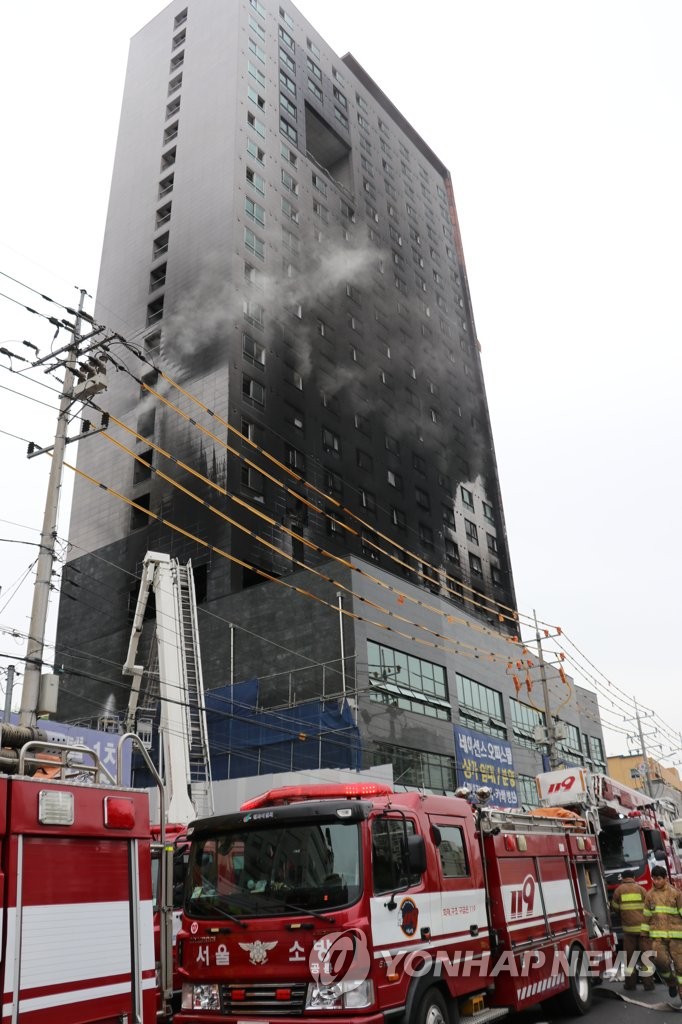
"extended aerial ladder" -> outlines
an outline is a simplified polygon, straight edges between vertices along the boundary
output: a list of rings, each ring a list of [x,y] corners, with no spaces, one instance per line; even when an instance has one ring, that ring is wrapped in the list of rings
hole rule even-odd
[[[195,593],[191,562],[184,565],[164,553],[148,552],[144,559],[142,577],[123,674],[132,676],[126,726],[128,731],[138,731],[138,717],[151,715],[150,701],[160,704],[159,742],[161,773],[165,780],[168,804],[166,817],[171,823],[186,824],[198,817],[211,816],[214,810]],[[156,636],[158,652],[158,689],[151,685],[144,666],[135,663],[151,591],[154,595],[156,608]]]

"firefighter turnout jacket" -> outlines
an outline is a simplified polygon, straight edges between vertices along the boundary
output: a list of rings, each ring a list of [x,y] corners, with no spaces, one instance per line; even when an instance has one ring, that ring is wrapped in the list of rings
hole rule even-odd
[[[633,881],[627,881],[620,884],[613,893],[612,908],[619,914],[623,932],[628,933],[639,934],[642,930],[644,919],[644,911],[646,891],[642,886]]]
[[[678,940],[682,939],[682,891],[667,883],[659,889],[655,888],[647,892],[644,903],[642,933],[649,935],[650,939]]]

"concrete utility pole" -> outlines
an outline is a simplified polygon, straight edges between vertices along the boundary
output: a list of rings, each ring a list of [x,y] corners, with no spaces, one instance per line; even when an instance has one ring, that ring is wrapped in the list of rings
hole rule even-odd
[[[551,710],[549,692],[543,655],[541,637],[536,613],[533,609],[536,640],[544,702],[546,721],[546,732],[550,770],[556,769],[559,760],[557,756],[556,743],[557,739],[553,715]]]
[[[637,724],[642,754],[642,763],[644,766],[644,780],[646,792],[649,796],[653,796],[648,756],[647,754],[641,720],[636,700],[633,699],[635,711],[635,716]]]
[[[65,365],[65,373],[52,456],[36,572],[20,712],[20,726],[35,726],[39,701],[45,632],[55,555],[56,530],[62,482],[64,455],[69,411],[73,403],[74,374],[81,337],[81,316],[87,292],[81,288],[78,312],[74,325],[72,343],[69,347]]]
[[[5,704],[3,720],[5,723],[9,723],[11,718],[11,708],[14,680],[15,666],[11,663],[7,668],[6,692],[5,699]]]

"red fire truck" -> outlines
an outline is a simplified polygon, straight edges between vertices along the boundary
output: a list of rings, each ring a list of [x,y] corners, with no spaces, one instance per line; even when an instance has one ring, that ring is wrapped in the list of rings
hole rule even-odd
[[[72,746],[56,754],[34,729],[2,725],[0,789],[0,982],[2,993],[1,1024],[112,1024],[125,1021],[148,1024],[156,1020],[159,1003],[152,917],[149,805],[148,794],[114,784],[92,751]],[[43,770],[46,749],[50,749],[49,772]]]
[[[175,1024],[260,1022],[276,1017],[284,1024],[304,1016],[313,1024],[333,1018],[365,1024],[382,1024],[387,1018],[419,1024],[440,1024],[488,1009],[487,1020],[552,999],[579,1015],[590,1007],[592,983],[610,963],[614,947],[597,843],[579,823],[476,808],[467,799],[394,792],[380,784],[329,785],[275,789],[244,805],[239,813],[198,820],[187,829],[191,844],[183,922],[179,937],[179,969],[184,979],[182,1009]]]
[[[629,868],[635,872],[636,881],[647,889],[651,888],[651,867],[660,862],[666,869],[672,883],[682,889],[682,866],[675,843],[659,817],[658,801],[602,773],[592,773],[583,768],[573,767],[540,774],[536,780],[540,801],[548,807],[562,807],[573,810],[585,817],[591,830],[598,836],[605,879],[610,892],[619,884],[622,871]]]

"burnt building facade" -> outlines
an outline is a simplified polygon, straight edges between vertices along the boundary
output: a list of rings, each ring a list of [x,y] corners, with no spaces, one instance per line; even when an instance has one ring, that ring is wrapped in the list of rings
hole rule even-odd
[[[229,682],[235,644],[255,633],[266,638],[250,671],[262,677],[339,657],[321,639],[339,636],[335,596],[309,605],[328,619],[299,651],[300,603],[278,604],[278,647],[269,643],[258,588],[315,592],[321,571],[336,593],[335,558],[351,559],[356,567],[342,585],[346,610],[357,605],[357,572],[365,586],[376,570],[388,583],[363,597],[358,609],[406,586],[501,633],[514,632],[515,597],[485,390],[450,174],[442,162],[351,55],[338,57],[288,0],[176,0],[132,38],[94,317],[117,335],[108,345],[108,386],[100,404],[113,414],[109,430],[80,445],[76,485],[59,615],[57,660],[62,667],[60,718],[93,718],[120,711],[128,697],[119,669],[126,651],[140,566],[146,550],[160,550],[193,564],[200,612],[205,683],[209,689]],[[364,637],[346,619],[346,644],[360,676],[368,663]],[[405,633],[417,635],[423,627],[419,601],[393,607]]]

